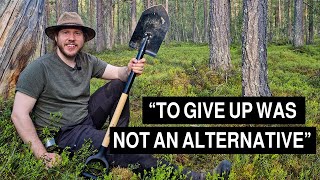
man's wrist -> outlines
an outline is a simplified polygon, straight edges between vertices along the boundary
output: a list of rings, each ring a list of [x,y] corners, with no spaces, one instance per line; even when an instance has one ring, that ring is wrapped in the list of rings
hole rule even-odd
[[[44,144],[39,144],[39,145],[32,148],[35,156],[36,156],[37,159],[41,159],[46,155],[44,154],[48,153],[44,146],[42,145]]]
[[[130,71],[128,66],[125,67],[125,72],[127,76],[128,79],[128,75],[129,76],[131,71]]]
[[[126,82],[130,73],[129,68],[126,66],[125,65],[122,69],[121,73],[120,74],[120,80],[124,82]]]

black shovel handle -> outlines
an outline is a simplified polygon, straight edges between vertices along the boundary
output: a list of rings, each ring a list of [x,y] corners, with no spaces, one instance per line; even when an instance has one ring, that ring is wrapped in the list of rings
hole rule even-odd
[[[146,48],[150,37],[151,36],[147,35],[146,36],[143,40],[140,47],[137,55],[136,58],[138,60],[142,59],[145,53]],[[133,71],[131,71],[129,77],[128,75],[128,79],[125,87],[123,91],[123,93],[128,94],[130,90],[136,75]]]
[[[108,128],[105,136],[101,145],[107,148],[109,146],[110,140],[110,128],[112,127],[116,127],[124,106],[128,97],[128,95],[134,80],[136,76],[136,74],[131,70],[130,74],[128,77],[128,79],[125,87],[120,98]],[[150,36],[146,34],[142,41],[142,42],[137,55],[135,59],[140,60],[143,56],[145,52]]]

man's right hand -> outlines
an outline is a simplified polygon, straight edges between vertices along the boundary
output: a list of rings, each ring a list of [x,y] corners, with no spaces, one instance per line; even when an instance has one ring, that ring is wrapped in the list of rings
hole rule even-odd
[[[45,153],[41,156],[41,158],[44,162],[47,169],[52,168],[54,166],[58,165],[61,161],[62,160],[60,155],[55,153],[47,153],[49,152]]]
[[[15,97],[13,108],[11,116],[12,122],[13,122],[18,133],[22,139],[26,144],[30,143],[31,144],[31,148],[35,156],[39,159],[43,159],[47,168],[51,168],[52,167],[60,162],[61,162],[61,156],[55,153],[48,153],[38,136],[35,127],[29,114],[32,110],[37,100],[34,98],[18,91],[17,90]]]

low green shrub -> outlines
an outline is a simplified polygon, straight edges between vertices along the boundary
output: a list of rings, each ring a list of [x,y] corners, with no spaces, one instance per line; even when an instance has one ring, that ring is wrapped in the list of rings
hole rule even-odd
[[[222,76],[216,72],[211,71],[208,67],[209,55],[209,48],[205,45],[197,45],[189,43],[172,43],[161,47],[157,58],[147,57],[147,62],[144,74],[136,79],[130,92],[131,114],[130,126],[157,126],[142,124],[142,105],[141,98],[147,96],[241,96],[241,48],[237,46],[231,47],[232,67],[230,71]],[[206,172],[213,169],[222,159],[229,159],[233,165],[229,179],[320,179],[320,160],[319,153],[309,155],[301,154],[189,154],[185,155],[177,154],[155,155],[179,166],[199,171]],[[285,45],[281,46],[271,45],[268,48],[268,72],[269,84],[273,96],[301,96],[306,97],[306,126],[320,128],[320,46],[308,46],[298,49]],[[0,178],[5,179],[82,179],[80,175],[87,157],[94,153],[89,146],[89,142],[79,151],[70,157],[70,153],[66,150],[62,152],[62,164],[51,169],[46,170],[41,160],[35,159],[28,146],[22,143],[10,119],[12,105],[12,101],[0,102]],[[167,175],[173,171],[169,167],[160,167],[144,175],[134,174],[130,171],[117,168],[101,178],[106,179],[120,179],[129,177],[131,179],[168,179]],[[100,58],[114,65],[126,65],[131,57],[135,57],[136,51],[131,51],[127,48],[120,47],[114,51],[109,51],[96,55]],[[95,79],[91,83],[91,93],[107,82]],[[186,179],[179,172],[175,172],[174,179]],[[320,141],[320,132],[317,130],[317,141]],[[209,175],[207,179],[216,179],[215,175]],[[239,127],[247,125],[227,125],[230,126]],[[320,146],[318,142],[317,152],[319,152]],[[223,126],[221,125],[209,125],[213,126]],[[180,125],[186,127],[190,125]]]

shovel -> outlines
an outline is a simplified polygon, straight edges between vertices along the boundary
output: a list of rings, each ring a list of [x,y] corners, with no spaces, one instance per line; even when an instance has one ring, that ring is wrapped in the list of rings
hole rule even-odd
[[[166,34],[169,28],[170,23],[168,15],[166,11],[162,5],[158,5],[149,8],[144,11],[141,16],[129,43],[130,48],[139,49],[136,59],[139,60],[143,58],[144,54],[147,54],[153,57],[155,57]],[[86,160],[85,165],[86,166],[91,163],[98,162],[102,163],[107,173],[109,168],[109,164],[106,158],[106,152],[110,142],[110,128],[116,126],[125,104],[130,90],[136,75],[132,70],[129,76],[125,87],[120,98],[110,123],[105,136],[97,154],[91,156]],[[89,172],[84,172],[83,170],[82,174],[83,176],[96,179],[97,177]]]

